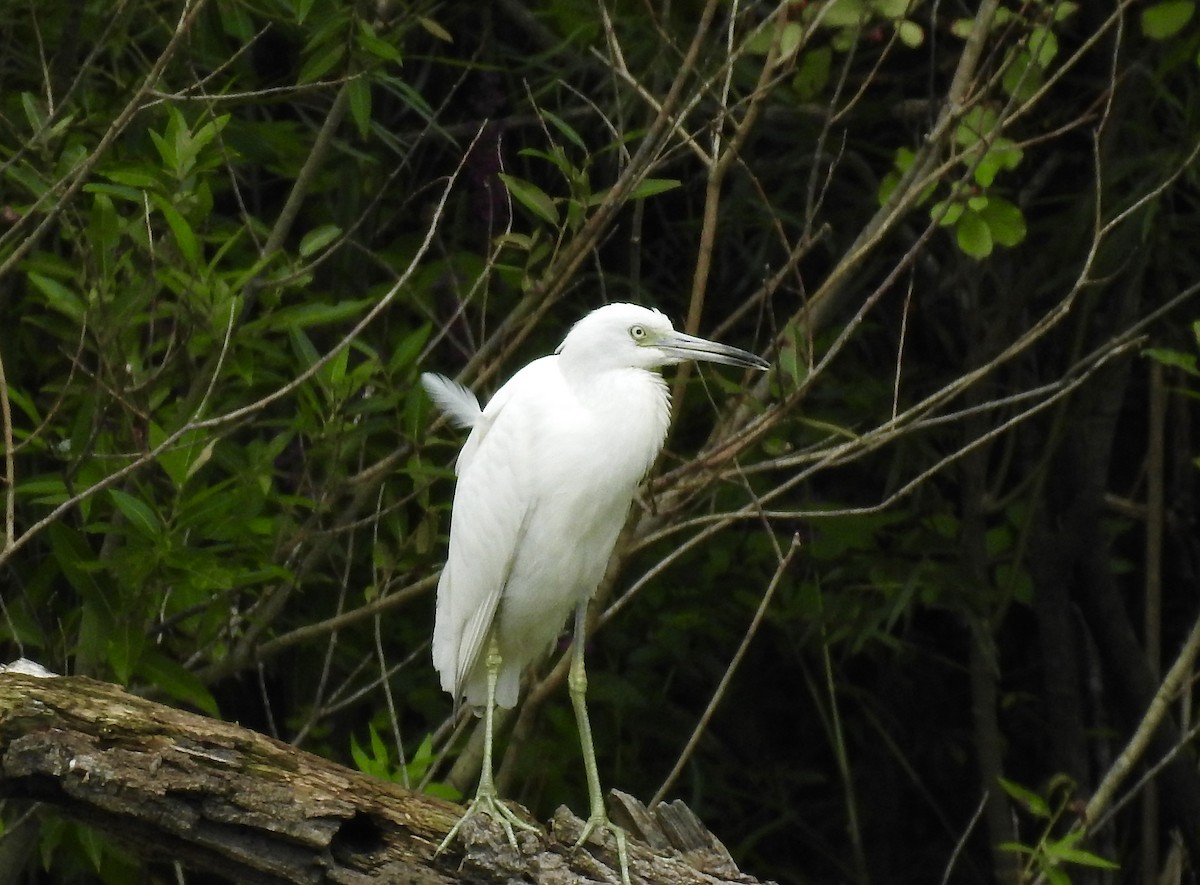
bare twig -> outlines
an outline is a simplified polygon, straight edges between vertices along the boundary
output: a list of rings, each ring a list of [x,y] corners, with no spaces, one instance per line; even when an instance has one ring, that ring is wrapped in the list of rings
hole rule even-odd
[[[799,535],[794,535],[791,544],[779,563],[763,595],[739,646],[730,660],[709,702],[676,760],[675,764],[648,804],[652,807],[662,801],[682,772],[708,726],[717,707],[725,695],[732,678],[756,634],[776,590],[788,566],[801,545]]]

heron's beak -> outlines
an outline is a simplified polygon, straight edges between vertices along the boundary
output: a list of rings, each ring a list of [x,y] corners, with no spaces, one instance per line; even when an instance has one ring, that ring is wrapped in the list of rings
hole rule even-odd
[[[654,342],[654,346],[668,356],[675,363],[689,360],[713,362],[728,365],[767,370],[771,364],[758,356],[742,349],[679,332],[671,331]]]

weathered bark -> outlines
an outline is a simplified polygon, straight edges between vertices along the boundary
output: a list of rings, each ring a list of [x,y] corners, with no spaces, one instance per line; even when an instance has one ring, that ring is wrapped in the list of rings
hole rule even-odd
[[[513,879],[538,883],[620,881],[611,844],[573,847],[583,823],[564,808],[556,812],[547,835],[519,833],[520,852],[483,815],[464,826],[463,841],[436,859],[433,851],[463,810],[458,806],[363,775],[240,726],[170,708],[126,693],[120,687],[80,677],[38,677],[0,672],[0,796],[51,803],[71,816],[108,833],[136,854],[163,857],[249,883],[349,883],[507,882]],[[648,812],[633,799],[621,796],[618,811],[631,832],[630,869],[634,881],[686,883],[755,882],[739,873],[720,844],[678,803]]]

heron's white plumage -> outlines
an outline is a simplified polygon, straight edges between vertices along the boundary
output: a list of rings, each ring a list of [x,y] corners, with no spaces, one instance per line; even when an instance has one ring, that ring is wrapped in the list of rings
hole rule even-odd
[[[461,384],[443,375],[435,373],[424,373],[421,379],[424,389],[440,410],[446,413],[456,428],[472,428],[482,413],[478,400],[473,392]]]
[[[513,707],[517,700],[520,673],[553,643],[571,611],[598,586],[636,490],[661,448],[669,417],[668,393],[661,376],[646,369],[616,365],[597,373],[570,372],[571,352],[565,351],[535,361],[518,372],[487,405],[463,448],[458,463],[448,560],[439,584],[432,655],[446,691],[476,707],[485,703],[485,671],[481,653],[493,621],[502,661],[495,698],[500,707]],[[623,325],[616,335],[628,335]]]
[[[477,707],[486,703],[485,647],[491,632],[497,640],[501,661],[495,702],[503,708],[516,705],[521,672],[553,643],[571,611],[597,588],[638,486],[660,452],[669,423],[669,393],[656,368],[685,359],[704,359],[741,365],[766,365],[748,353],[677,333],[661,312],[630,304],[611,304],[592,312],[573,326],[555,355],[539,358],[518,371],[470,422],[473,428],[458,458],[448,558],[438,586],[432,656],[445,690]],[[436,402],[464,425],[475,397],[452,382],[426,379],[424,385]]]

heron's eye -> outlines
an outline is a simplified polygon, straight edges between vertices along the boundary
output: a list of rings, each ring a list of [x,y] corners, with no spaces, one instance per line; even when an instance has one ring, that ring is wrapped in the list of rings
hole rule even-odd
[[[639,325],[635,325],[630,328],[629,333],[634,341],[640,341],[645,339],[647,335],[645,328]]]

